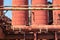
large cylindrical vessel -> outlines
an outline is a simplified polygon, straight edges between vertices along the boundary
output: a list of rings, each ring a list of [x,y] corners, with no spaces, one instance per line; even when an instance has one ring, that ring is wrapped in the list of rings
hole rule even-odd
[[[60,24],[60,10],[53,10],[53,24],[55,25]],[[53,0],[53,8],[60,8],[60,6],[56,6],[59,5],[60,5],[60,0]]]
[[[36,24],[41,25],[48,24],[47,20],[48,22],[47,15],[47,10],[33,10],[32,13],[32,17],[33,15],[32,20],[32,24]],[[43,5],[47,5],[47,0],[32,0],[32,5]],[[46,8],[46,6],[45,7],[43,6],[39,6],[37,7],[32,7],[35,8]]]
[[[0,39],[4,39],[4,34],[2,29],[0,27]],[[3,2],[5,1],[1,0],[0,1],[0,6],[4,6],[3,5]],[[3,11],[1,9],[0,12],[0,18],[3,14]],[[2,22],[0,19],[0,21],[0,26],[3,27],[1,26]],[[2,7],[2,8],[3,8],[4,7]]]
[[[26,25],[27,23],[27,15],[28,17],[27,13],[28,15],[28,11],[26,10],[21,11],[23,10],[16,11],[18,10],[14,11],[12,11],[12,25]],[[28,5],[28,0],[12,0],[12,6],[16,6],[24,5]],[[22,8],[24,7],[19,7]],[[14,7],[16,8],[18,7]],[[27,8],[26,6],[25,8]]]

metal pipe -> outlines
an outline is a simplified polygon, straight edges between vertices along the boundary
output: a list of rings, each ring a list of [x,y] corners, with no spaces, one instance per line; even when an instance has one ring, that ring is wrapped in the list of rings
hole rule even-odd
[[[13,30],[18,29],[20,29],[26,31],[24,30],[28,31],[32,31],[41,30],[39,29],[43,30],[47,30],[50,31],[48,30],[53,31],[60,31],[60,25],[35,25],[27,26],[23,25],[19,26],[16,25],[11,27],[16,29]]]
[[[26,6],[30,7],[34,7],[45,6],[60,6],[60,5],[56,4],[57,5],[44,5],[40,4],[42,5],[22,5],[16,6],[18,5],[9,6],[5,5],[7,6],[0,6],[1,7],[26,7]]]
[[[38,33],[34,32],[34,40],[37,40],[37,34]]]
[[[55,32],[55,40],[58,40],[57,32]]]
[[[0,8],[0,10],[60,10],[60,8]]]

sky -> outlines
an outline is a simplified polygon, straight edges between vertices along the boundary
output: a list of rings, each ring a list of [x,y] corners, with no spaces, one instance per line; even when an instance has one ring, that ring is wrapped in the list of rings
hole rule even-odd
[[[8,6],[6,5],[11,6],[12,4],[12,0],[7,1],[9,0],[4,0],[4,6]],[[5,15],[9,17],[9,18],[13,18],[12,17],[11,11],[8,11]]]
[[[4,6],[11,6],[12,4],[12,0],[6,1],[8,0],[4,0]],[[8,11],[5,15],[9,17],[10,18],[12,18],[12,14],[11,11]],[[51,2],[53,1],[51,0],[47,0]],[[30,1],[32,0],[28,0]],[[29,2],[29,4],[30,4],[30,3]]]

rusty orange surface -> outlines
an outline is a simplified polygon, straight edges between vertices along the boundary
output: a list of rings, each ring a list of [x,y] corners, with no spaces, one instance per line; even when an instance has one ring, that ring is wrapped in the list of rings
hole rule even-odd
[[[12,25],[23,25],[27,24],[27,21],[28,11],[12,11]],[[16,6],[23,5],[28,5],[28,1],[26,0],[12,0],[12,6]],[[22,8],[24,7],[19,7]]]
[[[4,34],[2,29],[1,28],[0,26],[0,39],[3,39],[4,38]],[[3,0],[0,0],[0,6],[3,6]],[[3,11],[0,11],[0,17],[3,13]]]
[[[48,10],[33,10],[32,13],[32,24],[43,25],[47,24],[48,23],[47,19],[48,20],[47,14],[48,16],[47,11]],[[47,5],[47,0],[32,0],[32,5]],[[40,6],[38,7],[32,7],[35,8],[45,8],[47,7]]]
[[[0,6],[3,6],[3,0],[0,0]]]
[[[53,10],[53,24],[55,25],[60,24],[60,10]],[[53,0],[53,5],[60,5],[60,0]],[[53,6],[53,8],[60,8],[60,6]]]
[[[60,25],[33,25],[29,26],[23,25],[15,25],[10,28],[15,29],[13,28],[18,29],[23,29],[26,30],[24,29],[30,30],[32,30],[35,29],[33,30],[38,29],[51,29],[49,30],[53,29],[57,29],[58,30],[59,29],[60,31]]]

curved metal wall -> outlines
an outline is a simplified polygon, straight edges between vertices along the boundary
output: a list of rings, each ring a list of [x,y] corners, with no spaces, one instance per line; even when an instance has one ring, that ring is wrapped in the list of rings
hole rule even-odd
[[[0,6],[3,6],[3,0],[0,0]],[[0,16],[4,14],[2,13],[4,12],[0,11]]]
[[[0,27],[0,39],[4,39],[4,34],[2,29]],[[0,6],[3,6],[3,2],[5,1],[1,0],[0,1]],[[3,14],[3,11],[0,10],[0,16],[4,15]],[[0,23],[1,25],[1,21]]]
[[[53,10],[53,23],[54,25],[59,24],[60,24],[60,10]],[[60,0],[53,0],[53,5],[60,5]],[[60,8],[60,6],[53,6],[53,8]]]
[[[32,20],[32,24],[36,24],[41,25],[49,23],[46,21],[48,20],[47,17],[47,11],[45,10],[33,10],[32,13],[33,17]],[[47,0],[32,0],[32,5],[46,5],[47,4]],[[46,8],[42,6],[38,6],[40,7],[32,7],[35,8]]]
[[[0,0],[0,6],[3,6],[3,0]]]
[[[23,11],[19,10],[21,11],[12,11],[12,25],[23,25],[27,24],[27,18],[28,14],[27,16],[28,12],[29,11]],[[28,5],[28,0],[12,0],[12,6],[13,6],[16,5],[14,6],[24,5]],[[24,7],[19,7],[22,8]]]

